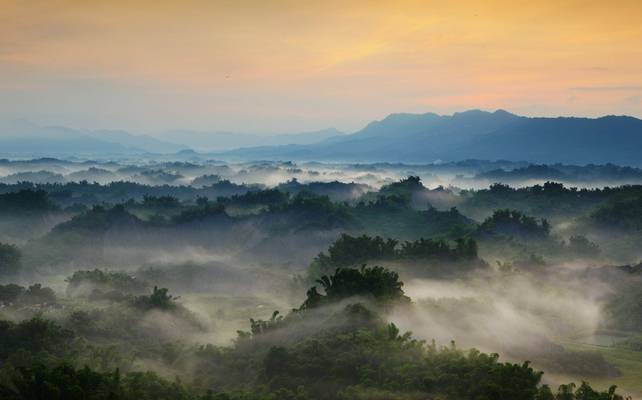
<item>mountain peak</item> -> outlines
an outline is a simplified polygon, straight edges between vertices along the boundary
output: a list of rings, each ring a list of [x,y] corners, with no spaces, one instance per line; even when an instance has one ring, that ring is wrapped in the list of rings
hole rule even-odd
[[[493,112],[476,109],[472,109],[461,112],[457,112],[453,113],[452,118],[484,118],[488,117],[495,118],[499,117],[504,118],[518,118],[519,116],[506,111],[502,109],[498,109]]]
[[[491,115],[491,113],[487,111],[485,111],[478,109],[472,109],[464,111],[453,113],[452,117],[465,116],[482,116]]]
[[[455,161],[464,159],[505,160],[544,163],[567,162],[581,164],[609,162],[624,165],[641,165],[638,149],[642,148],[642,121],[631,117],[619,116],[608,116],[600,118],[540,117],[534,118],[515,115],[504,110],[486,111],[474,109],[449,115],[441,116],[434,114],[392,114],[380,121],[372,122],[360,131],[312,146],[304,146],[293,149],[266,148],[259,152],[252,153],[252,157],[287,159],[397,162],[429,163],[436,160]]]
[[[513,117],[517,117],[517,115],[509,112],[503,109],[498,109],[492,113],[495,115],[508,116]]]

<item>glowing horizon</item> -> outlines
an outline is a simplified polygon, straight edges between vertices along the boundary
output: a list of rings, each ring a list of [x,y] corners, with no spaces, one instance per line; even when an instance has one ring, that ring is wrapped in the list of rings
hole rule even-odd
[[[39,123],[80,127],[155,130],[179,128],[265,132],[307,131],[333,127],[350,132],[394,112],[435,112],[444,114],[476,108],[489,110],[502,109],[525,116],[555,115],[599,116],[610,114],[642,116],[642,4],[634,1],[594,2],[472,2],[359,1],[316,4],[291,1],[257,2],[189,1],[139,2],[25,1],[0,0],[0,118],[28,118]]]

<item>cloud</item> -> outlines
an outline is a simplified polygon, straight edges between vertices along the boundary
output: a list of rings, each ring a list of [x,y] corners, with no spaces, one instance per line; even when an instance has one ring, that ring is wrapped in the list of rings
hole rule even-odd
[[[446,113],[471,108],[509,108],[530,116],[541,112],[531,104],[546,104],[555,114],[596,115],[625,112],[614,98],[568,102],[568,86],[574,92],[637,92],[642,86],[618,86],[642,81],[640,49],[642,6],[631,4],[618,6],[581,3],[582,15],[577,15],[578,2],[534,2],[516,7],[506,1],[472,2],[403,1],[395,2],[352,1],[348,4],[334,0],[316,4],[291,1],[258,2],[183,1],[91,2],[64,0],[59,2],[7,0],[0,9],[0,88],[13,90],[10,94],[0,94],[0,108],[4,114],[47,117],[42,123],[117,128],[125,121],[128,128],[161,129],[172,126],[200,129],[290,131],[313,130],[335,125],[343,130],[356,130],[367,122],[392,112],[431,111]],[[96,86],[81,92],[77,87],[88,81],[114,82],[110,85]]]
[[[587,86],[573,87],[569,89],[573,91],[592,92],[611,92],[634,91],[642,91],[642,85],[638,86],[632,85],[634,86]]]

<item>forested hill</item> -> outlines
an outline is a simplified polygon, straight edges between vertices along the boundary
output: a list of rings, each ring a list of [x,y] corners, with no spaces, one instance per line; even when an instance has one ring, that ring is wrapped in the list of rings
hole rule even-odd
[[[375,121],[356,133],[328,139],[318,144],[263,147],[241,149],[226,153],[221,156],[255,159],[295,159],[312,160],[412,162],[416,163],[470,159],[525,161],[541,163],[553,163],[560,162],[581,164],[598,163],[616,163],[622,165],[642,165],[638,151],[642,146],[642,120],[625,116],[607,116],[599,118],[532,118],[515,115],[502,110],[491,112],[472,110],[445,116],[430,113],[424,114],[393,114],[380,121]]]

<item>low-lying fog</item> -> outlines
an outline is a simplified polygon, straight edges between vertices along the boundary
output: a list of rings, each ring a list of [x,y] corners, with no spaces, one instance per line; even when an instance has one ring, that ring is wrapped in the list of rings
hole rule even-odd
[[[617,201],[636,199],[636,186],[622,186],[615,195],[608,190],[578,192],[529,175],[527,165],[494,163],[411,165],[338,165],[315,163],[290,163],[150,162],[138,164],[33,160],[0,164],[0,195],[26,190],[34,208],[24,210],[10,200],[1,200],[18,209],[0,214],[0,241],[14,245],[21,253],[21,272],[0,276],[0,284],[16,283],[26,288],[37,283],[53,289],[57,300],[52,308],[35,303],[22,308],[1,302],[0,316],[17,321],[39,314],[79,331],[97,342],[138,345],[142,342],[179,343],[183,346],[209,344],[231,346],[241,331],[248,331],[250,318],[268,320],[276,309],[284,315],[302,305],[309,287],[319,286],[311,267],[343,233],[390,237],[401,242],[430,238],[452,244],[462,237],[476,239],[475,268],[458,262],[461,271],[431,275],[430,271],[455,268],[439,261],[403,260],[405,267],[398,270],[411,304],[388,309],[386,318],[418,339],[501,354],[502,359],[517,362],[528,360],[549,374],[547,379],[558,376],[610,378],[620,376],[623,372],[598,353],[574,354],[566,344],[584,345],[606,332],[631,333],[621,325],[613,325],[613,298],[635,280],[612,265],[633,264],[642,257],[638,232],[618,219]],[[555,166],[577,186],[588,188],[642,182],[642,171],[629,170],[623,179],[607,180],[610,168]],[[182,368],[147,354],[131,360],[128,369],[152,369],[170,377]],[[152,308],[142,312],[131,304],[163,287],[178,308]],[[508,221],[490,217],[496,209],[522,209]],[[301,334],[315,327],[294,325],[290,331]],[[377,264],[395,269],[399,264],[385,258]],[[129,181],[133,186],[109,186],[109,182]],[[45,200],[29,193],[33,191],[46,191]],[[88,275],[97,270],[91,278],[73,277],[80,271]],[[509,186],[487,187],[501,181]],[[530,187],[523,192],[511,191],[521,187]],[[286,195],[266,190],[274,188]]]

